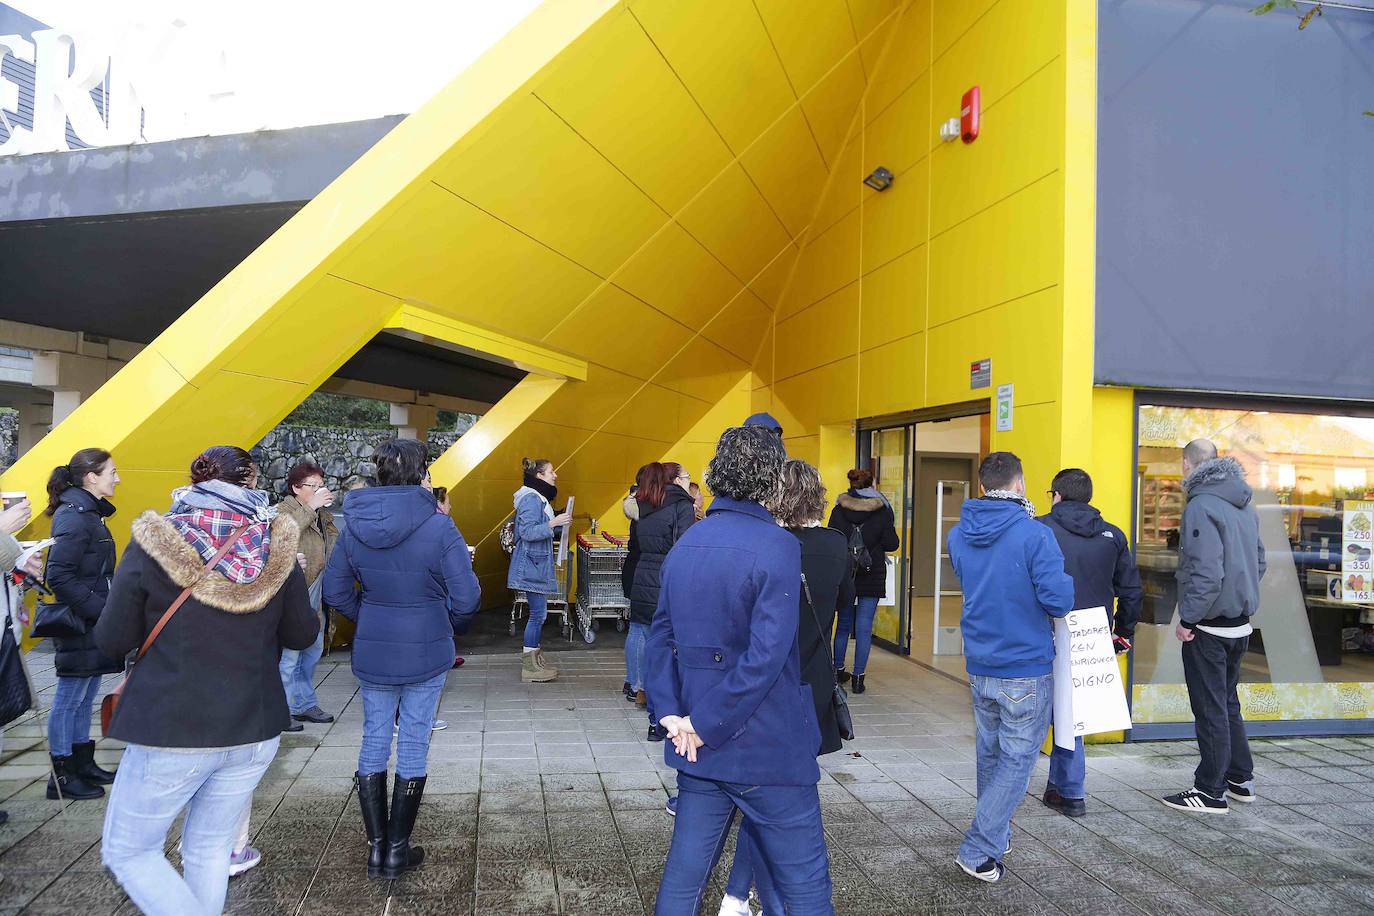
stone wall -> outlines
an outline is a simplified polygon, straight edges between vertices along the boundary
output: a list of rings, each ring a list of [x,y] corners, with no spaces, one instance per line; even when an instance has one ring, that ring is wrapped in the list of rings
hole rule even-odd
[[[396,434],[390,429],[346,429],[342,428],[280,425],[249,451],[261,470],[260,487],[280,497],[287,494],[286,478],[290,468],[300,461],[312,461],[324,468],[326,485],[339,493],[360,481],[370,485],[376,485],[376,468],[370,459],[377,445]],[[463,431],[431,430],[428,437],[429,459],[436,459],[461,436]]]
[[[17,459],[18,412],[14,410],[0,410],[0,473],[8,469]]]

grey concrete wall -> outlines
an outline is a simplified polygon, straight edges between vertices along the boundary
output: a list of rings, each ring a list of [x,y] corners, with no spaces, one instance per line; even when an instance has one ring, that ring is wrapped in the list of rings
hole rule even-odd
[[[1259,0],[1114,0],[1099,5],[1099,143],[1096,381],[1137,386],[1371,399],[1368,350],[1374,327],[1374,119],[1361,114],[1374,106],[1374,14],[1329,9],[1301,33],[1292,13],[1249,14]]]

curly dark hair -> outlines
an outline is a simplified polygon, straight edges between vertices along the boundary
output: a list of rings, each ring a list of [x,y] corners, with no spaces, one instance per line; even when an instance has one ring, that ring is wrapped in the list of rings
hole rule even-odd
[[[790,459],[784,463],[781,472],[781,494],[770,510],[780,523],[786,528],[799,528],[823,518],[827,502],[827,494],[817,468],[805,461],[798,459]]]
[[[730,427],[721,434],[715,454],[708,465],[705,476],[705,485],[716,495],[739,500],[759,502],[765,506],[775,505],[781,490],[781,470],[787,458],[782,441],[770,430],[764,427]]]

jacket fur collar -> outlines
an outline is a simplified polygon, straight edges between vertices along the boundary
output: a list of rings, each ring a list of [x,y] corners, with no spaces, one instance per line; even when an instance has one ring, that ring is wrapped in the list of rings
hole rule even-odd
[[[855,512],[873,512],[883,508],[884,504],[882,500],[874,497],[858,497],[846,492],[838,495],[835,500],[840,507]]]
[[[205,576],[205,563],[197,552],[166,518],[151,510],[141,514],[133,523],[132,536],[146,554],[160,566],[176,586],[185,588],[200,580],[190,595],[201,603],[230,613],[241,614],[256,612],[267,605],[285,583],[296,563],[299,530],[295,522],[287,516],[279,515],[272,521],[269,557],[261,575],[253,583],[237,584],[216,573]]]
[[[1245,481],[1244,469],[1235,458],[1227,456],[1208,460],[1201,463],[1185,477],[1182,483],[1184,490],[1190,492],[1199,485],[1228,480]]]

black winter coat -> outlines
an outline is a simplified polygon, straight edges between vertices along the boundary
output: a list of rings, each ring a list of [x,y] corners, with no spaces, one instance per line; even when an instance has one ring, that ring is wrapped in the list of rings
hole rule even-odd
[[[644,625],[651,624],[659,599],[662,564],[675,543],[696,521],[693,500],[687,491],[674,484],[667,487],[663,503],[656,509],[641,500],[639,504],[640,519],[632,526],[630,553],[633,558],[633,570],[629,597],[631,602],[631,622]]]
[[[116,561],[115,542],[103,520],[117,511],[108,500],[98,499],[83,487],[71,487],[59,496],[61,504],[53,516],[51,535],[57,541],[49,549],[45,579],[56,599],[71,608],[88,626],[81,636],[54,638],[56,674],[61,677],[89,677],[123,671],[123,656],[108,657],[97,648],[93,633],[105,605]]]
[[[859,496],[852,487],[848,492],[839,495],[829,520],[829,527],[839,530],[847,539],[854,525],[860,527],[863,539],[873,562],[867,571],[860,570],[855,573],[855,592],[858,597],[885,597],[886,583],[886,553],[896,550],[901,546],[892,509],[880,498]]]
[[[815,610],[808,604],[806,590],[800,590],[798,639],[801,678],[812,690],[821,736],[819,755],[842,749],[842,742],[831,701],[835,676],[830,648],[830,638],[837,610],[854,602],[854,580],[851,574],[847,538],[833,528],[815,528],[790,529],[801,543],[801,567]]]
[[[147,655],[133,666],[111,725],[109,736],[125,742],[158,747],[219,748],[260,742],[278,736],[291,722],[278,668],[281,649],[308,649],[319,632],[319,616],[311,605],[304,575],[296,561],[299,532],[291,518],[280,514],[272,523],[269,555],[263,572],[252,583],[236,584],[215,571],[204,577],[155,640]],[[106,609],[94,633],[101,650],[120,658],[139,647],[180,592],[203,576],[206,563],[167,519],[151,511],[139,516],[113,581]]]
[[[1053,533],[1065,559],[1065,570],[1074,581],[1076,609],[1105,607],[1110,617],[1115,604],[1114,631],[1116,635],[1132,640],[1142,605],[1142,587],[1134,556],[1123,532],[1103,519],[1097,509],[1086,503],[1074,501],[1063,501],[1053,506],[1050,513],[1039,518]]]

